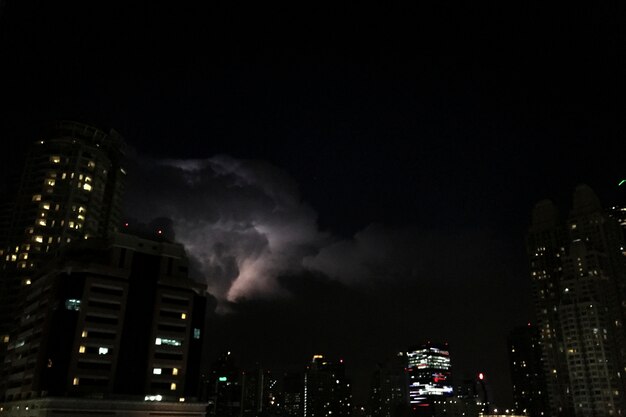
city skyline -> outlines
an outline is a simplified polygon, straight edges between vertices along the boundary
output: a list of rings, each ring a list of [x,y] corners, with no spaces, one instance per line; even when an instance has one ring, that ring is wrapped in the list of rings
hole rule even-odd
[[[495,402],[513,405],[506,337],[513,328],[534,321],[526,241],[533,205],[548,197],[565,213],[577,185],[588,184],[597,194],[604,208],[625,204],[623,96],[626,90],[621,72],[625,56],[619,15],[608,6],[595,5],[591,14],[550,6],[540,9],[519,2],[506,5],[422,6],[260,6],[199,5],[187,8],[161,5],[48,5],[6,2],[0,13],[0,57],[8,70],[2,82],[0,135],[8,144],[0,155],[0,196],[14,189],[28,145],[45,138],[48,126],[65,119],[121,133],[129,147],[124,213],[126,221],[161,228],[187,247],[192,277],[208,284],[219,311],[209,322],[215,342],[207,347],[212,358],[230,347],[248,365],[299,367],[317,353],[345,358],[358,402],[366,399],[371,370],[390,355],[426,340],[449,342],[454,376],[471,378],[479,370],[494,382]],[[20,30],[23,21],[33,22],[29,31]]]

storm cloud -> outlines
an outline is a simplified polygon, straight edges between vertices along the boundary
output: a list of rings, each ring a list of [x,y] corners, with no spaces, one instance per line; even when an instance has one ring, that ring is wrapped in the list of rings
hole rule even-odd
[[[391,228],[381,224],[370,224],[350,238],[341,238],[318,228],[316,211],[300,198],[297,185],[287,173],[264,161],[241,160],[221,155],[210,158],[191,160],[162,160],[134,158],[130,168],[127,214],[146,222],[154,218],[169,218],[177,240],[184,244],[190,256],[194,278],[206,281],[209,291],[225,305],[244,300],[282,296],[291,293],[280,279],[306,272],[319,273],[348,286],[374,287],[395,282],[422,281],[424,285],[433,280],[449,284],[464,279],[468,269],[494,258],[499,240],[485,232],[428,233],[410,226]]]

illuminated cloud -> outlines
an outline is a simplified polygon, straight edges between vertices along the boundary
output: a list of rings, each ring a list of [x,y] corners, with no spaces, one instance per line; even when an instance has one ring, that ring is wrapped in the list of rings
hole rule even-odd
[[[349,239],[340,239],[318,229],[315,211],[300,199],[296,185],[286,173],[266,162],[234,159],[225,155],[207,159],[191,160],[156,160],[136,159],[130,168],[127,214],[146,223],[155,218],[168,219],[178,241],[184,244],[191,260],[193,278],[206,281],[209,290],[221,303],[222,309],[230,303],[250,299],[287,295],[288,291],[281,285],[279,278],[304,276],[303,272],[319,273],[349,286],[372,287],[420,279],[426,286],[430,281],[443,284],[464,279],[469,271],[492,264],[499,240],[485,232],[457,231],[451,234],[426,232],[408,227],[394,229],[377,224],[369,225]]]
[[[224,155],[200,160],[157,160],[135,159],[129,186],[127,214],[145,221],[157,217],[165,217],[172,220],[177,241],[183,243],[197,268],[195,272],[205,279],[209,289],[218,299],[231,301],[280,294],[282,291],[276,280],[279,274],[301,270],[303,257],[312,254],[327,240],[327,236],[319,231],[316,224],[316,213],[300,199],[296,184],[282,171],[264,162],[237,160]]]

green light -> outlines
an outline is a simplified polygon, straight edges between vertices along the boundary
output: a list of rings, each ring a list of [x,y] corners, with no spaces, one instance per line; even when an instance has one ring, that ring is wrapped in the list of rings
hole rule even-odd
[[[623,181],[622,179],[618,185],[619,186],[624,185],[622,184],[626,183],[626,179],[623,179]]]
[[[227,381],[227,377],[219,377],[219,381],[221,382],[225,382]]]

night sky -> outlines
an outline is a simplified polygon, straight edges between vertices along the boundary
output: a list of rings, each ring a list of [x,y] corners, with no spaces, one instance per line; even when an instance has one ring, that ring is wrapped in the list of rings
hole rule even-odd
[[[616,186],[626,174],[624,136],[626,39],[623,4],[605,1],[576,10],[527,1],[488,2],[478,5],[431,2],[424,5],[299,2],[204,2],[200,5],[177,2],[61,2],[0,1],[0,127],[3,185],[21,162],[25,145],[43,136],[47,124],[63,118],[118,130],[130,144],[126,216],[145,222],[166,217],[192,258],[194,278],[206,281],[218,302],[218,314],[211,322],[211,355],[230,348],[244,366],[260,363],[271,369],[301,369],[314,352],[344,358],[355,383],[356,401],[364,401],[374,365],[397,351],[427,340],[449,341],[455,376],[461,378],[482,370],[491,378],[498,404],[511,405],[506,335],[515,326],[532,320],[524,241],[534,203],[550,197],[567,212],[575,185],[584,182],[593,187],[605,205],[624,203],[624,191]]]

